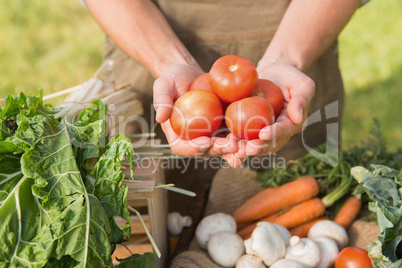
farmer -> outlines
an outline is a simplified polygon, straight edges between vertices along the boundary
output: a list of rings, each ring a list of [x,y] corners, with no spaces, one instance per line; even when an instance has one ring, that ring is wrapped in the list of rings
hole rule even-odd
[[[107,35],[104,57],[114,60],[113,68],[104,72],[103,77],[108,81],[114,81],[118,84],[128,82],[134,87],[143,103],[145,111],[144,118],[149,122],[153,121],[154,104],[156,111],[156,121],[162,124],[162,129],[174,153],[182,156],[217,155],[227,160],[231,166],[239,166],[246,156],[269,155],[279,159],[291,160],[304,155],[308,149],[326,142],[330,136],[338,140],[344,102],[343,85],[338,65],[337,37],[354,12],[361,4],[362,0],[331,0],[323,1],[301,0],[257,0],[253,1],[235,0],[230,1],[216,0],[189,1],[167,0],[118,0],[85,0],[88,9]],[[240,141],[222,138],[215,140],[205,137],[200,138],[191,144],[183,140],[177,140],[168,120],[173,102],[178,97],[186,92],[193,80],[203,73],[208,71],[216,59],[227,54],[234,54],[248,59],[257,67],[259,78],[271,80],[280,87],[285,97],[285,110],[274,125],[264,128],[259,135],[262,140]],[[308,113],[317,115],[307,124],[303,124],[308,117]],[[205,177],[205,173],[193,173],[191,182],[199,176]],[[337,123],[336,128],[326,128],[330,123]],[[208,171],[211,176],[215,171]]]

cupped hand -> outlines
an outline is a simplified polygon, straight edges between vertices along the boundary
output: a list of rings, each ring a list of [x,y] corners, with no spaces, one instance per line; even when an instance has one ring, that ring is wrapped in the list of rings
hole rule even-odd
[[[156,112],[156,121],[161,123],[162,129],[165,134],[172,151],[175,155],[188,157],[207,156],[220,156],[227,154],[226,158],[232,167],[229,161],[235,157],[230,155],[238,151],[238,146],[237,138],[230,134],[224,137],[201,137],[191,140],[184,140],[173,131],[169,119],[174,102],[178,98],[187,92],[192,82],[204,72],[198,66],[194,66],[182,64],[172,65],[162,76],[155,80],[153,89],[154,105]]]
[[[292,136],[302,131],[307,119],[309,106],[315,92],[315,85],[312,79],[292,65],[284,62],[272,62],[270,63],[260,62],[257,68],[259,74],[259,78],[271,80],[274,83],[281,89],[284,100],[282,109],[274,124],[273,124],[262,129],[259,134],[259,139],[251,140],[247,142],[245,151],[247,155],[265,155],[276,152],[286,145]]]
[[[155,80],[153,87],[153,102],[156,113],[156,122],[162,123],[168,120],[170,116],[173,105],[175,100],[187,92],[192,82],[199,76],[204,73],[200,67],[198,66],[182,64],[175,64],[166,70],[160,77]]]

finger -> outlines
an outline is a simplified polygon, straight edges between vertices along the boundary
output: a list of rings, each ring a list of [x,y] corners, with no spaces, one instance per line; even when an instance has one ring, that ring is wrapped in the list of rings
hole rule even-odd
[[[246,154],[254,156],[261,155],[267,155],[265,154],[276,152],[282,148],[288,141],[293,134],[297,133],[297,129],[299,129],[301,125],[296,125],[292,123],[289,119],[280,119],[280,121],[276,123],[261,130],[259,135],[259,139],[252,140],[247,143]]]
[[[154,107],[156,112],[156,116],[155,118],[157,122],[162,123],[166,121],[170,116],[174,101],[176,97],[174,93],[174,81],[165,77],[161,77],[154,81],[153,92],[153,99]]]
[[[247,142],[246,147],[246,155],[251,156],[255,156],[261,154],[262,150],[268,146],[268,143],[264,141],[257,139],[253,140],[251,140]]]
[[[236,156],[238,155],[232,153],[230,154],[226,154],[222,155],[222,158],[228,163],[230,167],[235,168],[240,167],[245,159],[242,159]]]
[[[214,137],[212,138],[213,146],[204,154],[210,156],[219,155],[237,152],[238,148],[237,140],[239,140],[231,133],[224,137]]]
[[[279,116],[277,122],[272,125],[266,127],[261,130],[259,134],[259,139],[263,141],[271,141],[271,142],[279,139],[282,137],[286,137],[291,136],[296,133],[297,133],[297,131],[300,127],[300,125],[295,125],[288,117],[284,116]]]
[[[314,82],[310,79],[304,79],[304,82],[298,85],[297,89],[294,89],[291,93],[291,98],[287,108],[288,115],[294,124],[301,124],[304,120],[304,114],[307,114],[311,99],[313,98],[315,90],[315,86]]]
[[[242,139],[238,141],[238,149],[237,154],[236,152],[238,158],[243,159],[245,159],[247,157],[246,150],[247,144],[247,140]]]

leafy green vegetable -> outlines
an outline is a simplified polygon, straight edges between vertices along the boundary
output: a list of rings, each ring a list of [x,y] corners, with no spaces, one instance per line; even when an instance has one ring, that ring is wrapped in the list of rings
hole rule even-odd
[[[39,93],[39,96],[27,96],[22,92],[15,98],[11,95],[5,98],[5,107],[3,108],[0,107],[0,118],[3,120],[14,120],[15,122],[16,116],[20,114],[25,115],[31,117],[35,115],[42,114],[42,115],[53,114],[58,111],[52,109],[48,105],[44,105],[42,100],[43,94],[42,89]]]
[[[20,180],[23,176],[21,169],[20,161],[20,157],[15,155],[7,154],[0,154],[0,171],[1,169],[0,178],[0,206],[14,188],[15,186]]]
[[[87,161],[99,157],[107,143],[105,134],[106,130],[106,120],[97,120],[97,118],[102,118],[107,112],[107,105],[99,100],[94,101],[77,116],[76,117],[75,109],[64,116],[64,120],[70,135],[70,140],[73,146],[74,154],[82,176],[85,178],[92,172],[92,161]]]
[[[142,255],[138,254],[134,254],[124,259],[116,259],[120,262],[117,266],[117,268],[130,268],[134,267],[149,268],[154,268],[156,267],[155,260],[155,255],[151,253],[146,253]]]
[[[128,161],[129,161],[132,175],[134,174],[134,151],[130,140],[122,134],[118,134],[108,144],[110,148],[103,154],[95,166],[94,173],[95,180],[94,191],[94,195],[99,199],[107,214],[112,230],[110,240],[113,243],[122,243],[122,238],[126,239],[130,239],[131,229],[131,221],[127,205],[128,186],[123,184],[123,182],[125,175],[121,170],[123,159],[126,153]],[[120,216],[127,221],[126,226],[123,230],[116,222],[113,217],[117,215]]]
[[[375,259],[374,263],[379,267],[402,267],[402,198],[400,189],[401,185],[402,173],[394,169],[381,165],[372,165],[373,171],[371,172],[363,167],[356,167],[352,168],[351,172],[353,176],[359,183],[370,198],[369,209],[376,213],[381,235],[378,239],[378,243],[371,246],[369,254]]]
[[[100,101],[96,101],[79,113],[77,118],[66,111],[63,118],[54,118],[55,111],[49,110],[42,104],[42,93],[37,97],[27,97],[21,93],[17,98],[7,97],[5,109],[0,109],[0,239],[0,267],[113,267],[111,256],[116,244],[128,239],[131,234],[129,213],[127,209],[127,186],[123,184],[124,174],[120,170],[125,154],[130,165],[133,177],[134,167],[134,152],[129,139],[120,134],[114,137],[108,144],[108,149],[104,150],[106,124],[103,118],[107,111],[107,106]],[[126,228],[120,228],[114,220],[113,216],[119,216],[127,220]],[[99,160],[93,168],[90,164],[94,158]]]

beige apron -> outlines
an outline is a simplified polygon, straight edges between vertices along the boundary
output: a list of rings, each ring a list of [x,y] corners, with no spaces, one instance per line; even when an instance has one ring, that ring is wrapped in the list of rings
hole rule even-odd
[[[232,54],[247,58],[256,65],[266,49],[275,32],[290,1],[286,0],[256,0],[252,1],[236,0],[229,1],[221,0],[154,0],[155,4],[160,8],[171,26],[205,72],[209,70],[214,61],[221,56]],[[336,42],[311,67],[306,74],[316,82],[316,93],[310,107],[310,114],[317,111],[323,116],[324,120],[313,124],[306,129],[303,141],[311,148],[327,141],[327,124],[337,122],[339,126],[339,135],[344,99],[343,86],[338,65],[338,52]],[[152,106],[152,87],[154,79],[148,71],[129,57],[113,44],[107,37],[104,58],[111,58],[115,60],[114,68],[104,72],[104,78],[109,81],[116,81],[117,84],[130,82],[139,95],[139,99],[143,102],[145,113],[144,117],[149,122],[154,111]],[[202,172],[189,169],[182,175],[183,170],[166,170],[166,178],[180,187],[194,190],[200,181],[211,178],[217,169],[206,169]],[[300,134],[293,137],[288,144],[277,153],[274,158],[283,157],[287,160],[298,158],[307,152],[302,140],[302,136]],[[325,120],[325,106],[337,101],[338,114],[327,116],[332,118]],[[175,203],[185,209],[191,204],[191,198],[188,202]],[[183,201],[187,197],[179,196]]]

